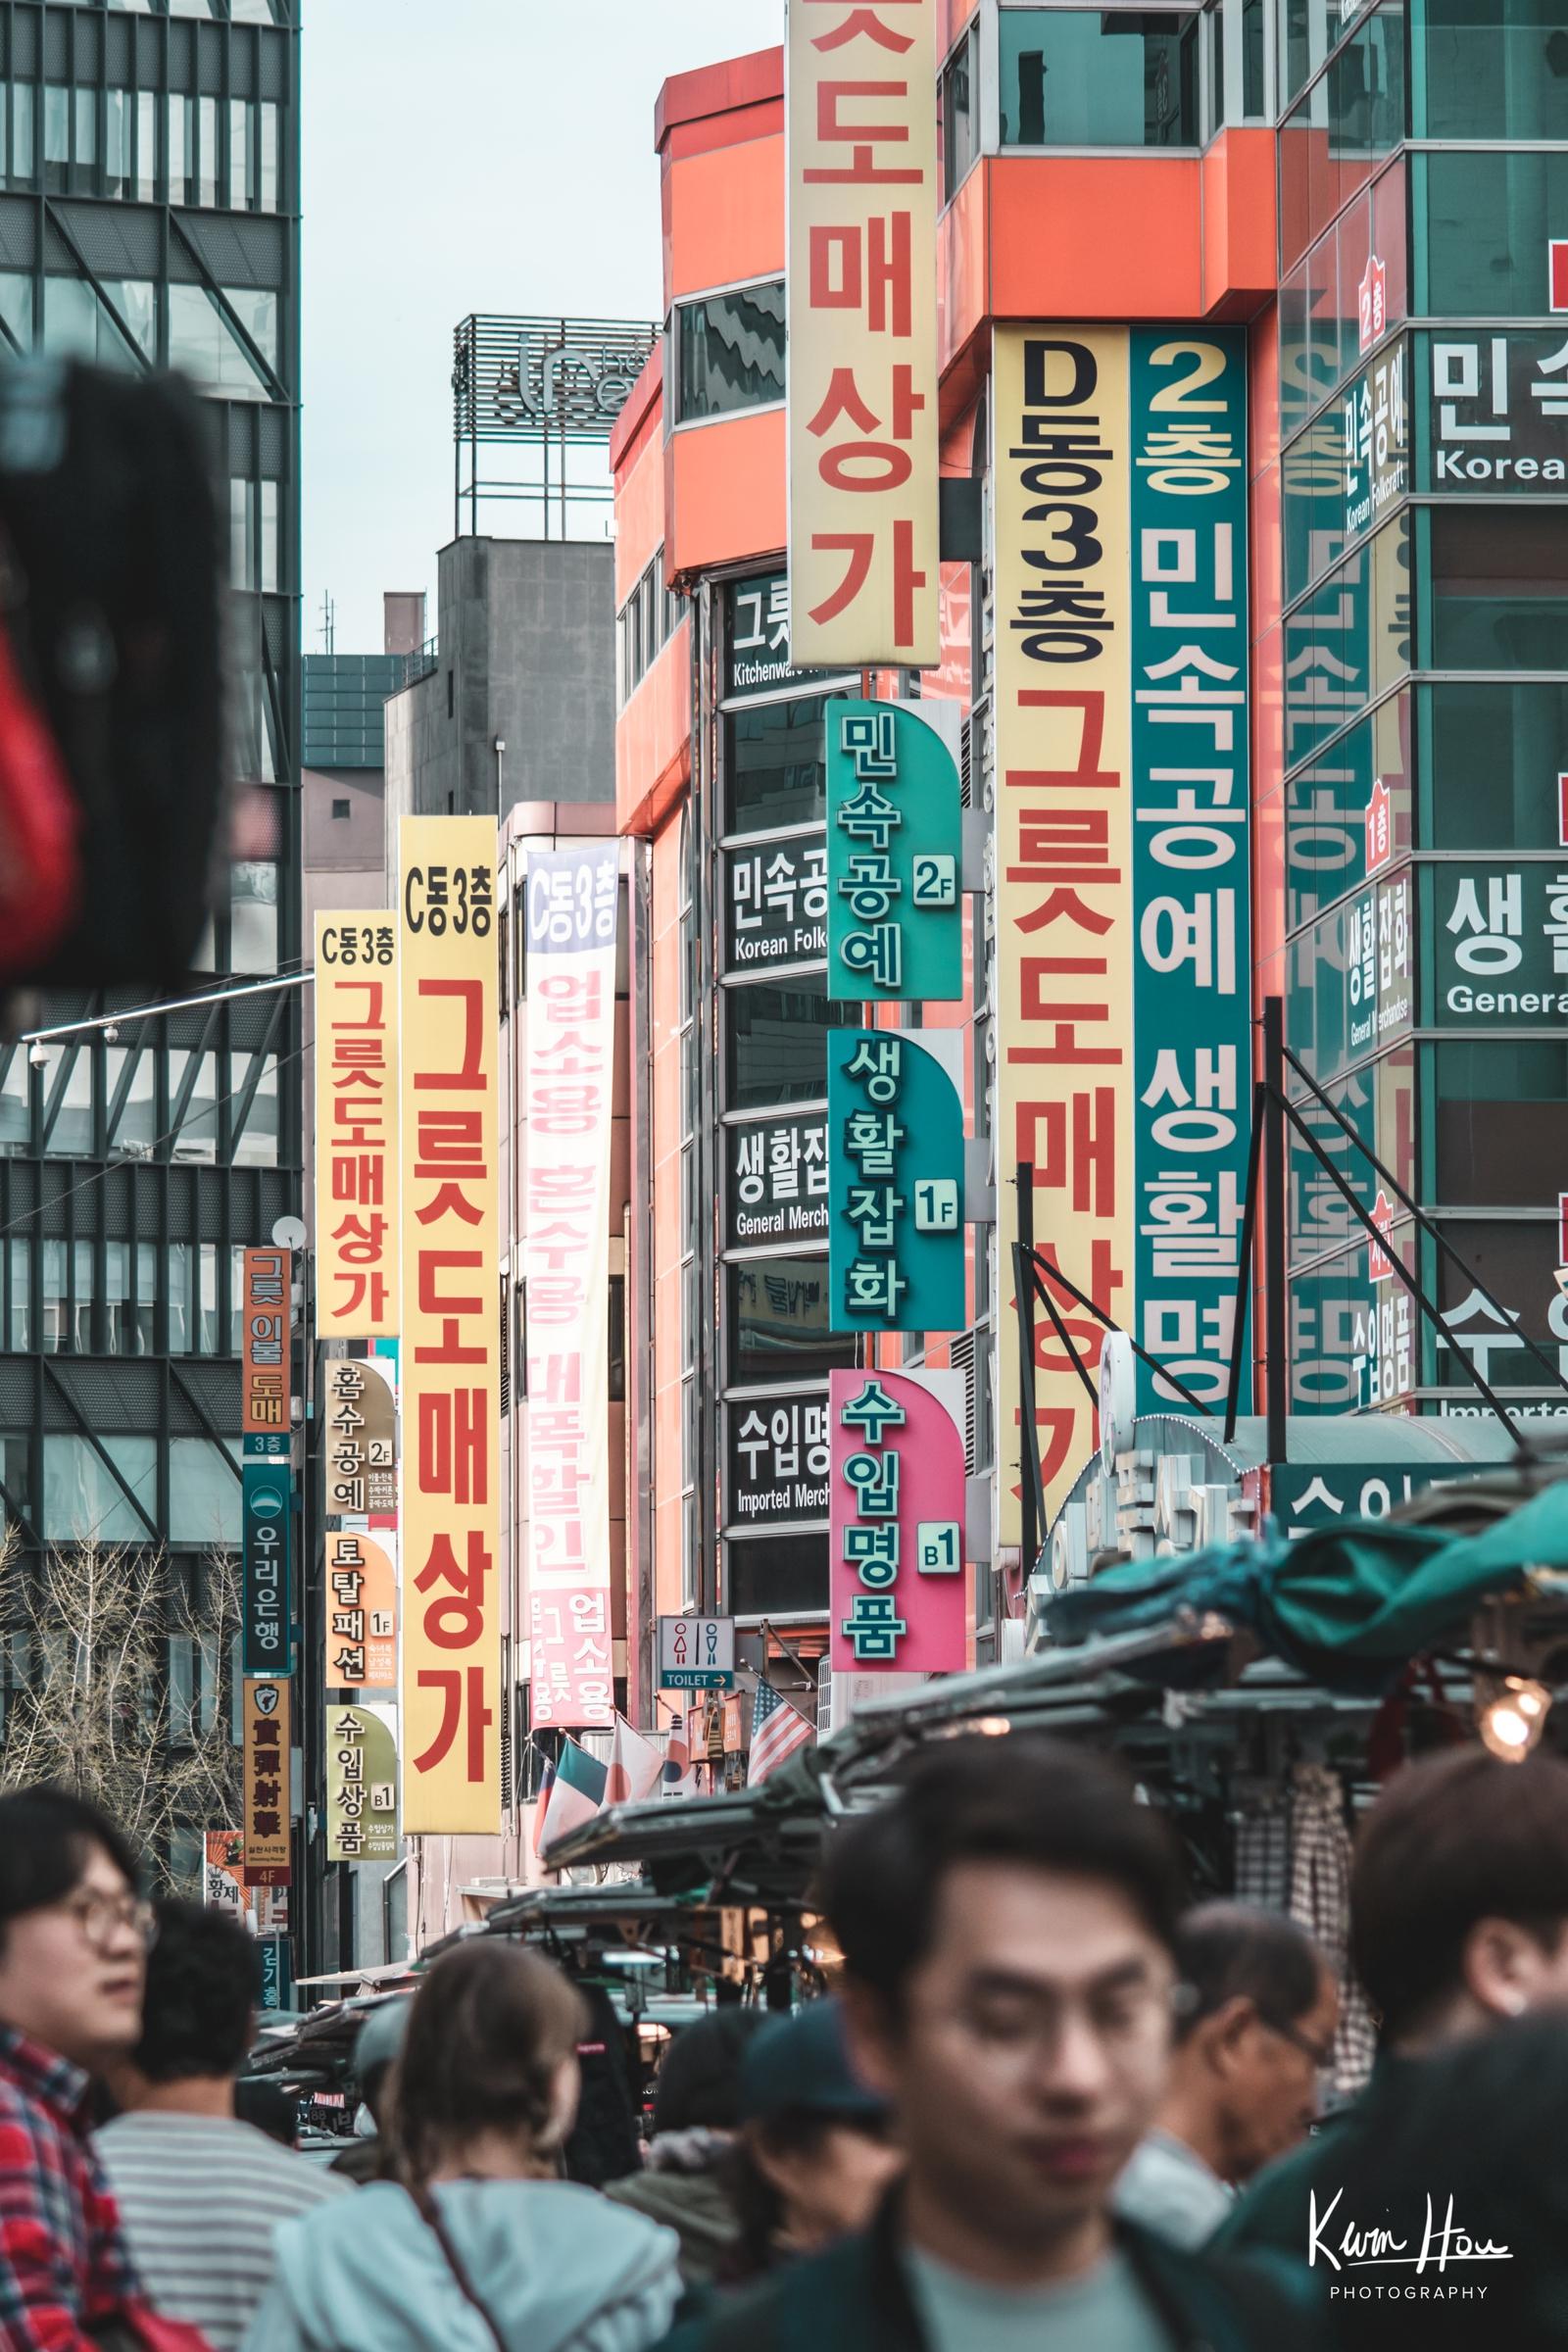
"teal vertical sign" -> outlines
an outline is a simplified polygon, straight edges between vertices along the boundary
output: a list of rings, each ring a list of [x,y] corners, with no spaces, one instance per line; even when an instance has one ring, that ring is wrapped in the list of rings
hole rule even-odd
[[[1134,972],[1136,1300],[1141,1344],[1206,1401],[1223,1399],[1233,1320],[1250,1123],[1251,1063],[1247,383],[1245,331],[1207,328],[1177,334],[1137,328],[1129,334],[1131,433],[1133,890],[1137,920]],[[1148,1412],[1171,1401],[1143,1363],[1138,1366],[1138,1409]]]
[[[246,1459],[242,1465],[242,1672],[248,1676],[282,1676],[292,1672],[290,1558],[293,1486],[288,1462]]]
[[[963,1330],[966,1320],[962,1105],[957,1090],[938,1055],[910,1032],[845,1030],[829,1034],[830,1275],[832,1328],[838,1331],[943,1333]]]
[[[828,998],[869,1002],[954,1001],[964,994],[960,886],[961,814],[957,766],[943,740],[906,706],[833,698],[826,705]]]

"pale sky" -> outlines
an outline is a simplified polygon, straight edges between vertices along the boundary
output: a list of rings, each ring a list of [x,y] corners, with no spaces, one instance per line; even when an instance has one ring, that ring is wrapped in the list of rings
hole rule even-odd
[[[334,596],[338,652],[379,652],[382,589],[426,588],[434,631],[435,552],[453,533],[452,327],[470,311],[656,319],[662,307],[659,174],[652,142],[655,99],[665,75],[778,42],[783,0],[309,0],[303,30],[303,466],[305,650],[320,651],[322,593]],[[520,507],[512,526],[493,509],[487,528],[537,529]]]

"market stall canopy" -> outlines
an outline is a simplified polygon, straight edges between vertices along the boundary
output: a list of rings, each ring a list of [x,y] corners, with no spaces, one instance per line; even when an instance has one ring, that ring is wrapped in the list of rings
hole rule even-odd
[[[1049,1599],[1044,1611],[1050,1637],[1061,1644],[1216,1619],[1251,1633],[1264,1649],[1330,1690],[1375,1692],[1391,1684],[1411,1658],[1463,1635],[1473,1613],[1486,1601],[1561,1578],[1568,1598],[1568,1482],[1558,1481],[1481,1533],[1455,1539],[1440,1530],[1383,1520],[1346,1522],[1288,1541],[1277,1536],[1106,1568]]]

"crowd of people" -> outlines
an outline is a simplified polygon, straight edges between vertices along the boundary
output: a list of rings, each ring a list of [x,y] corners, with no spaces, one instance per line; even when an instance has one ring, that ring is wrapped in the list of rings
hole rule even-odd
[[[944,1741],[916,1760],[888,1803],[836,1829],[822,1860],[820,1904],[843,1957],[835,1994],[780,2015],[722,2008],[677,2035],[657,2079],[644,2168],[602,2191],[564,2178],[589,2017],[579,1988],[554,1965],[504,1937],[472,1938],[437,1960],[411,1998],[371,2011],[357,2053],[366,2132],[331,2169],[242,2119],[257,1994],[254,1944],[237,1922],[180,1901],[149,1902],[118,1828],[65,1790],[40,1787],[0,1797],[0,2352],[1354,2352],[1387,2343],[1568,2346],[1568,2175],[1555,2127],[1568,2095],[1568,1764],[1544,1751],[1511,1765],[1469,1747],[1404,1767],[1361,1823],[1351,1883],[1351,1956],[1382,2034],[1372,2083],[1351,2105],[1320,2117],[1342,1991],[1329,1960],[1285,1917],[1230,1901],[1190,1906],[1169,1825],[1102,1757],[1018,1735]]]

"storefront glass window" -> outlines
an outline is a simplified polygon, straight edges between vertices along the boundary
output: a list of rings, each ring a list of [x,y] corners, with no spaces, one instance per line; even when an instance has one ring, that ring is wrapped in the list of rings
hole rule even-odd
[[[745,833],[824,820],[826,809],[823,721],[824,698],[815,696],[734,710],[726,719],[727,830]]]
[[[1429,514],[1432,597],[1432,665],[1441,668],[1494,670],[1568,670],[1568,534],[1555,508],[1517,508],[1434,509]]]
[[[858,1004],[828,1002],[823,981],[803,981],[788,989],[761,984],[737,987],[725,992],[729,1109],[759,1109],[826,1098],[826,1031],[831,1028],[859,1025],[860,1011]]]
[[[778,1256],[730,1263],[725,1270],[728,1289],[727,1327],[730,1337],[729,1377],[738,1382],[775,1382],[816,1375],[834,1368],[853,1368],[856,1358],[856,1335],[831,1333],[831,1299],[826,1256]]]

